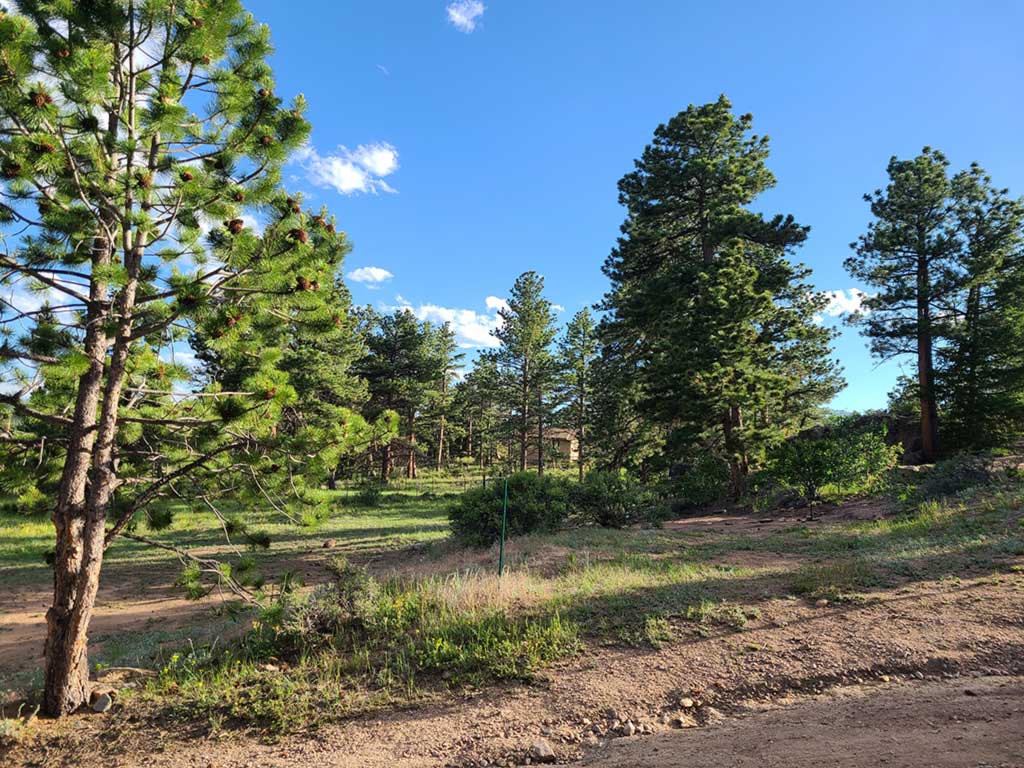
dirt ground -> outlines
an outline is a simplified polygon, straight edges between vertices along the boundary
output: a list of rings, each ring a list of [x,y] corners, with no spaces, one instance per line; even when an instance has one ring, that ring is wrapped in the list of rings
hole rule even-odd
[[[1024,574],[1006,570],[1000,574],[917,582],[852,603],[822,603],[779,595],[763,597],[758,617],[739,631],[689,637],[659,650],[590,646],[578,656],[546,670],[531,683],[465,691],[399,711],[386,711],[267,743],[256,735],[227,731],[217,736],[159,724],[119,705],[105,715],[90,714],[36,725],[34,733],[0,757],[2,766],[75,766],[102,760],[104,767],[145,765],[149,768],[216,768],[326,766],[345,768],[516,765],[535,763],[530,751],[542,740],[558,762],[607,767],[644,766],[1024,766]],[[750,515],[694,518],[676,525],[753,533],[794,520],[766,522]],[[162,614],[159,606],[122,602],[102,619],[117,624],[121,610],[147,621],[144,610]],[[869,507],[821,512],[824,519],[872,518],[879,510]],[[170,623],[193,619],[168,595],[147,598],[168,601]],[[13,659],[12,632],[0,633],[0,658]],[[21,623],[39,622],[35,614]]]
[[[856,687],[785,708],[730,719],[714,727],[657,734],[647,739],[621,739],[581,763],[594,768],[721,768],[725,766],[768,768],[826,766],[903,768],[913,766],[944,768],[1024,765],[1024,678],[989,678],[967,681],[951,681],[904,686]]]

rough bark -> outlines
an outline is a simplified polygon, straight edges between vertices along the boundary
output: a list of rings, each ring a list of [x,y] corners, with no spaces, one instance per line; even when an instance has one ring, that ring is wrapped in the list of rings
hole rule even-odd
[[[936,458],[939,448],[937,408],[934,383],[933,343],[930,308],[930,278],[927,258],[923,256],[918,258],[917,279],[917,347],[921,428],[922,438],[922,457],[925,462],[933,462]]]

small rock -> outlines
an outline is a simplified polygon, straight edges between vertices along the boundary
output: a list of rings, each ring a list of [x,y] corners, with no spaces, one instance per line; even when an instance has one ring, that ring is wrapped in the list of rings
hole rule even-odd
[[[890,682],[891,680],[890,676],[888,675],[881,675],[880,678],[881,682],[886,683]]]
[[[96,695],[91,705],[93,710],[98,713],[104,713],[110,710],[113,704],[113,700],[110,694],[105,692],[103,692]]]
[[[816,601],[815,606],[819,608],[827,607],[829,604],[829,600],[822,598]]]
[[[530,748],[529,757],[539,763],[554,763],[556,760],[555,752],[549,743],[545,740],[539,739],[532,744]]]
[[[925,678],[924,674],[920,671],[915,671],[912,676],[916,679],[918,680],[922,680]]]
[[[629,737],[634,736],[637,730],[636,727],[631,720],[627,720],[625,724],[623,725],[622,730],[623,735]]]
[[[330,549],[336,547],[337,543],[335,539],[329,539],[323,542],[322,548],[326,549]]]
[[[979,695],[977,692],[971,689],[965,689],[964,694],[967,696],[971,697],[975,697]]]
[[[688,697],[684,697],[686,698],[681,699],[680,704],[682,708],[687,709],[691,709],[696,705],[693,699]]]

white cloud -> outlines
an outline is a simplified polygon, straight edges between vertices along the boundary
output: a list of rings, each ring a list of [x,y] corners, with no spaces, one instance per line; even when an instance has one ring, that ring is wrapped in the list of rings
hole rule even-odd
[[[868,294],[856,288],[845,290],[837,290],[824,292],[830,301],[820,314],[814,318],[819,324],[823,322],[825,316],[832,317],[838,317],[860,311],[867,313],[869,310],[863,308],[863,300],[868,298]]]
[[[446,8],[449,22],[459,30],[467,34],[472,33],[475,29],[486,8],[481,0],[452,0]]]
[[[507,306],[507,301],[490,295],[485,301],[487,312],[478,312],[472,309],[445,307],[429,303],[415,306],[400,295],[396,297],[397,306],[381,305],[381,310],[388,311],[404,308],[413,312],[419,320],[439,324],[448,323],[455,333],[458,345],[463,348],[496,347],[500,344],[491,333],[502,325],[502,318],[497,314],[497,310]]]
[[[552,304],[551,306],[553,310],[560,313],[565,311],[565,307],[561,305],[557,304]]]
[[[354,151],[340,145],[334,154],[322,156],[311,146],[304,147],[297,155],[297,159],[307,173],[308,180],[317,187],[331,187],[342,194],[373,193],[385,192],[392,193],[396,191],[383,179],[399,169],[397,149],[385,141],[372,144],[358,146]]]
[[[388,281],[394,277],[393,273],[385,269],[373,266],[358,268],[348,273],[345,277],[354,282],[375,285]]]

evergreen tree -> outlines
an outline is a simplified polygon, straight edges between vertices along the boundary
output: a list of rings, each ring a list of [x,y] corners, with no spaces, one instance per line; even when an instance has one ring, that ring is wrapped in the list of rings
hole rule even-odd
[[[83,705],[88,695],[87,635],[106,547],[152,505],[172,491],[286,474],[290,460],[302,460],[274,430],[283,410],[296,401],[296,390],[282,366],[280,335],[296,325],[334,327],[329,291],[316,290],[333,279],[347,246],[332,220],[308,213],[280,188],[280,166],[309,136],[301,97],[286,105],[274,94],[268,31],[246,14],[238,0],[177,3],[169,0],[68,2],[19,1],[17,11],[0,14],[0,223],[5,233],[4,280],[21,292],[46,291],[46,307],[7,306],[2,317],[4,379],[19,384],[1,399],[14,419],[2,435],[7,464],[31,446],[60,468],[52,503],[55,540],[53,605],[48,610],[44,710],[58,716]],[[235,383],[230,391],[214,380],[198,392],[181,392],[190,371],[169,361],[176,345],[189,335],[202,336]],[[216,566],[218,577],[245,596],[243,586]],[[247,218],[262,216],[262,234]]]
[[[584,477],[586,463],[589,459],[588,430],[592,420],[594,367],[597,359],[598,349],[596,326],[588,308],[584,308],[575,315],[567,326],[563,337],[559,343],[559,365],[562,376],[562,397],[565,403],[566,420],[576,435],[578,444],[578,473],[580,481]]]
[[[526,470],[532,429],[536,439],[538,472],[543,473],[544,447],[543,435],[549,411],[555,371],[554,359],[551,348],[557,333],[552,305],[543,295],[544,279],[535,272],[529,271],[519,276],[513,285],[507,307],[498,310],[503,323],[492,333],[501,343],[495,358],[499,371],[507,383],[506,394],[511,419],[516,422],[518,429],[518,463],[520,471]]]
[[[604,305],[613,313],[604,330],[636,363],[643,390],[643,409],[670,431],[675,451],[681,453],[713,431],[718,432],[732,469],[733,494],[742,495],[752,458],[800,424],[819,403],[829,399],[840,384],[830,356],[831,333],[813,321],[825,301],[804,282],[810,271],[787,260],[788,251],[805,241],[807,230],[786,215],[767,220],[747,207],[776,181],[766,166],[768,139],[751,134],[752,116],[735,117],[725,96],[713,103],[687,109],[659,128],[634,170],[619,182],[620,200],[629,213],[619,243],[604,267],[612,284]]]
[[[409,309],[399,309],[388,315],[378,316],[369,310],[368,332],[365,341],[367,353],[356,365],[357,372],[366,380],[369,390],[366,416],[373,421],[387,418],[389,413],[396,413],[401,418],[400,430],[406,449],[406,474],[410,479],[416,476],[417,418],[428,401],[430,391],[437,381],[434,329],[428,323],[420,322]],[[389,439],[381,442],[380,457],[380,478],[383,483],[389,482],[393,471],[394,441]]]
[[[957,174],[951,181],[951,213],[959,245],[957,253],[960,286],[953,309],[955,320],[949,331],[949,344],[940,351],[939,389],[946,420],[945,435],[956,448],[981,448],[1008,444],[1021,433],[1024,392],[1024,328],[1020,323],[1024,294],[1024,262],[1022,244],[1024,201],[1010,199],[1007,190],[999,190],[976,163],[968,170]]]
[[[447,430],[453,407],[454,386],[459,365],[465,355],[458,352],[455,334],[448,322],[434,328],[432,354],[434,387],[429,400],[429,417],[436,429],[436,443],[434,447],[435,467],[440,470],[443,466],[446,453],[446,441],[450,440]]]
[[[872,352],[883,360],[911,354],[916,360],[923,460],[932,462],[939,452],[938,402],[935,378],[935,351],[937,343],[948,334],[953,315],[951,308],[960,280],[954,265],[959,244],[949,213],[950,182],[947,175],[948,161],[942,153],[927,147],[913,160],[890,159],[887,170],[889,181],[886,188],[865,196],[875,219],[853,247],[856,253],[845,262],[848,272],[877,291],[863,302],[864,310],[852,318],[871,341]]]

